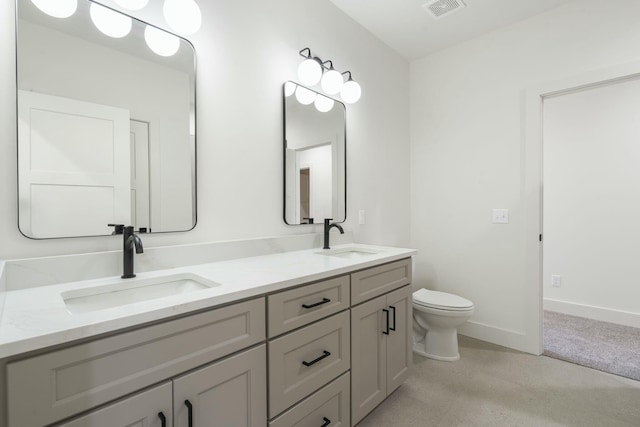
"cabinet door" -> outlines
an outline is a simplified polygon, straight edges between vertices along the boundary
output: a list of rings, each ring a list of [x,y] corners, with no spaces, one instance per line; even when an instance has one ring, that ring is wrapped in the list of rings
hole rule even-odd
[[[169,427],[173,425],[172,402],[172,386],[171,381],[143,392],[139,393],[131,397],[112,404],[69,422],[62,423],[57,427]]]
[[[387,356],[386,345],[386,335],[382,333],[386,330],[386,313],[382,311],[386,308],[386,295],[352,308],[351,312],[352,362],[352,387],[351,391],[352,401],[352,425],[354,425],[386,398],[387,392],[386,360]]]
[[[407,286],[387,294],[387,305],[390,312],[390,328],[396,330],[391,330],[387,338],[387,369],[386,373],[387,377],[387,394],[389,394],[399,386],[409,375],[412,364],[412,293],[411,286]]]
[[[265,344],[258,347],[184,375],[174,380],[174,395],[175,427],[263,427],[267,424],[266,393],[266,353]],[[188,423],[191,414],[192,424]],[[187,400],[192,408],[188,408]]]

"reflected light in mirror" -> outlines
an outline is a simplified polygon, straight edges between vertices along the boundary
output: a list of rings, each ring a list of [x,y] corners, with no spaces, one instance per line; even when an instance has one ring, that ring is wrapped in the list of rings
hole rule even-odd
[[[202,17],[200,9],[194,0],[165,0],[163,7],[163,12],[165,19],[170,27],[179,34],[184,35],[190,35],[199,30],[202,22]]]
[[[356,82],[351,79],[345,82],[341,90],[340,95],[344,102],[351,104],[356,102],[360,99],[361,95],[361,89],[360,85]]]
[[[290,96],[295,92],[296,88],[297,85],[294,83],[290,81],[287,81],[284,86],[284,91],[285,97],[289,97]]]
[[[333,108],[334,104],[334,100],[330,98],[321,95],[317,95],[315,100],[314,103],[316,109],[321,112],[327,112],[331,110]]]
[[[179,50],[180,44],[180,40],[175,36],[165,31],[149,26],[145,28],[144,34],[145,40],[149,48],[158,55],[166,57],[174,55]]]
[[[148,4],[149,0],[115,0],[116,3],[120,6],[126,9],[131,10],[139,10],[143,8]]]
[[[309,105],[314,102],[316,97],[316,93],[302,86],[298,86],[296,90],[296,98],[301,104],[305,105]]]
[[[56,1],[48,0],[31,0],[34,5],[43,12],[53,17],[60,18],[65,18],[69,17],[74,14],[77,9],[77,0],[60,0]]]
[[[303,85],[312,86],[316,85],[321,80],[322,74],[322,68],[319,62],[315,59],[309,58],[300,63],[298,67],[298,77],[300,81]]]
[[[324,92],[330,95],[334,95],[339,93],[342,88],[344,80],[342,74],[337,71],[333,69],[331,69],[324,74],[321,81],[321,86]]]
[[[92,2],[90,9],[90,15],[93,22],[98,29],[107,36],[114,38],[121,38],[127,35],[131,30],[132,26],[132,22],[131,18],[127,16],[114,11],[98,4]]]

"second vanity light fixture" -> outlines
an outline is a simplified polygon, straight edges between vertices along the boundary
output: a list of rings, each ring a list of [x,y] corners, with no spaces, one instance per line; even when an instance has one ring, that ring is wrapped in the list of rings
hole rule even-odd
[[[165,19],[170,28],[179,34],[185,36],[193,34],[200,28],[202,21],[200,8],[194,0],[164,0],[163,11]],[[132,19],[128,16],[92,1],[90,8],[90,17],[95,26],[104,34],[113,38],[122,38],[130,33],[132,26]],[[171,34],[148,25],[145,31],[145,40],[150,49],[155,53],[161,56],[171,56],[178,51],[180,43],[178,38]],[[43,12],[55,18],[68,18],[76,12],[79,0],[31,0],[34,5]],[[149,0],[113,0],[120,6],[129,10],[140,10],[148,4]]]
[[[352,104],[358,101],[361,96],[361,86],[352,79],[351,71],[340,72],[334,69],[333,62],[330,60],[323,61],[316,56],[312,55],[310,48],[304,48],[298,53],[306,59],[299,64],[298,71],[298,78],[303,85],[310,86],[314,86],[320,83],[323,91],[330,95],[335,95],[339,93],[341,98],[345,103]],[[348,75],[347,81],[344,81],[344,75]]]

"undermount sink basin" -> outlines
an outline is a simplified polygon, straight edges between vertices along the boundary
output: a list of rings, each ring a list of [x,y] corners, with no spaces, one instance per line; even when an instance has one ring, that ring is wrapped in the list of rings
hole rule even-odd
[[[352,259],[356,259],[370,256],[381,252],[372,249],[358,248],[348,247],[346,248],[340,248],[324,250],[321,252],[316,252],[316,254],[330,256]]]
[[[62,292],[61,295],[69,312],[73,314],[85,313],[144,301],[194,292],[218,286],[219,284],[190,273],[185,273],[138,280],[120,279],[111,283],[99,286]]]

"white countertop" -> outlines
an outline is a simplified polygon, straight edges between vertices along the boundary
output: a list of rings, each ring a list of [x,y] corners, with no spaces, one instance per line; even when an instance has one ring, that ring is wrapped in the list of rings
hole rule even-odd
[[[122,280],[118,276],[9,291],[0,292],[0,304],[5,304],[0,311],[0,358],[6,357],[71,341],[175,316],[281,290],[298,285],[413,256],[418,252],[412,249],[357,244],[337,245],[332,250],[351,249],[378,252],[354,259],[322,255],[323,250],[319,248],[223,261],[136,274],[137,278]],[[70,314],[60,293],[99,286],[118,281],[134,285],[136,281],[181,273],[191,273],[219,284],[218,286],[189,293],[155,299],[79,314]]]

